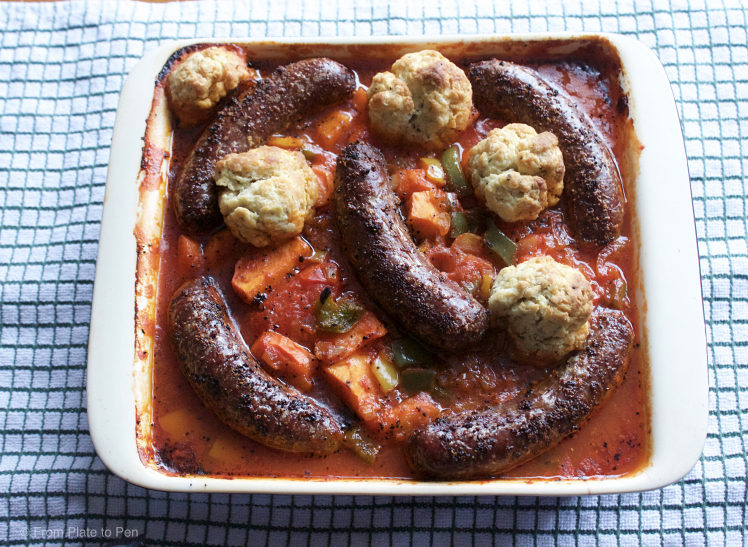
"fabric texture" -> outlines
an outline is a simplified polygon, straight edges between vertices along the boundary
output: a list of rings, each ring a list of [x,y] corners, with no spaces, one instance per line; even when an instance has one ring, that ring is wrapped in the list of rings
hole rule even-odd
[[[748,439],[748,251],[746,247],[746,208],[748,204],[748,90],[747,3],[729,0],[512,3],[475,1],[264,1],[252,3],[197,2],[162,4],[128,2],[0,3],[0,317],[0,427],[2,431],[0,466],[0,544],[103,545],[136,533],[148,545],[208,544],[251,545],[742,545],[746,543],[746,443]],[[709,340],[710,416],[708,437],[702,459],[683,481],[663,489],[639,494],[564,498],[423,498],[169,494],[131,486],[107,472],[94,452],[87,426],[85,372],[91,302],[107,166],[116,107],[125,76],[142,55],[171,39],[201,36],[243,37],[465,34],[561,31],[614,31],[637,38],[653,49],[666,68],[681,116],[688,155],[700,253],[704,303]]]

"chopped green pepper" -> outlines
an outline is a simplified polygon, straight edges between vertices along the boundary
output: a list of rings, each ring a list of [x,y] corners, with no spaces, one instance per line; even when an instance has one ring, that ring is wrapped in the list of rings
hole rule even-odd
[[[301,150],[301,151],[304,156],[308,161],[312,161],[316,158],[317,154],[314,152],[308,149],[305,148]]]
[[[346,333],[360,320],[364,313],[365,309],[353,298],[343,296],[335,300],[332,298],[321,299],[321,304],[315,313],[317,329],[325,332],[342,333]]]
[[[468,232],[473,233],[477,233],[482,227],[486,225],[487,220],[490,220],[484,212],[480,210],[474,209],[463,211],[466,218],[468,230]]]
[[[421,344],[412,339],[402,339],[394,341],[392,347],[396,364],[400,367],[407,367],[415,365],[427,365],[433,363],[433,355],[426,350]]]
[[[346,432],[345,437],[346,441],[356,455],[369,465],[373,465],[381,448],[379,445],[369,438],[369,436],[358,427],[354,427]]]
[[[385,355],[380,354],[371,365],[372,371],[377,379],[384,393],[386,394],[392,391],[398,385],[399,377],[397,368],[393,364]]]
[[[470,210],[452,213],[452,227],[450,235],[453,239],[464,233],[477,233],[482,224],[485,222],[485,217],[480,211]]]
[[[448,391],[439,385],[437,383],[431,392],[434,397],[441,400],[446,401],[450,400],[450,395]]]
[[[517,248],[517,245],[498,229],[493,221],[491,221],[484,235],[484,239],[489,248],[501,258],[506,264],[510,266],[514,264],[514,255]]]
[[[450,183],[456,192],[460,197],[465,197],[472,194],[473,190],[470,184],[464,176],[460,164],[460,154],[458,146],[453,146],[444,151],[441,161]]]
[[[418,392],[422,391],[429,392],[435,388],[436,382],[436,371],[431,369],[413,368],[402,371],[401,376],[401,385],[404,390],[411,392]]]
[[[451,228],[450,231],[450,237],[457,238],[458,236],[468,232],[468,224],[467,220],[465,216],[462,212],[456,212],[452,214]]]

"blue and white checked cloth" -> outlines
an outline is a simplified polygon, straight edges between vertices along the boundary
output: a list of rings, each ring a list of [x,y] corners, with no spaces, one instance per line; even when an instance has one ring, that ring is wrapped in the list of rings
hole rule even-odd
[[[104,545],[135,532],[147,545],[213,544],[220,545],[742,545],[746,543],[746,444],[748,440],[748,250],[746,246],[746,212],[748,192],[748,7],[744,1],[538,2],[438,1],[271,1],[250,3],[197,2],[166,4],[126,2],[0,3],[0,544]],[[170,39],[203,36],[253,37],[527,32],[526,31],[614,31],[638,38],[654,50],[667,69],[680,112],[691,172],[709,340],[710,382],[710,431],[702,459],[683,481],[661,490],[641,494],[576,498],[421,498],[167,494],[130,486],[106,471],[94,453],[87,427],[85,373],[92,290],[110,141],[119,92],[128,71],[142,55]]]

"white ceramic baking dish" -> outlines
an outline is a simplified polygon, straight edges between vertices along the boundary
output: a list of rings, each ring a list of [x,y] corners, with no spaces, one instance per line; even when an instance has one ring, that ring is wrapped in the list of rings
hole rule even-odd
[[[135,485],[168,491],[412,495],[560,495],[605,494],[646,490],[665,486],[687,475],[700,456],[706,436],[708,412],[708,389],[706,347],[698,256],[687,163],[681,129],[671,89],[664,70],[652,51],[638,41],[615,34],[584,35],[561,33],[500,36],[469,36],[406,38],[393,37],[316,40],[230,41],[249,45],[255,58],[333,56],[342,60],[364,50],[375,56],[378,44],[406,51],[430,48],[457,55],[469,51],[472,56],[500,56],[538,42],[561,40],[564,44],[547,51],[561,56],[593,41],[603,42],[620,57],[623,70],[619,81],[628,94],[630,115],[642,147],[632,199],[640,236],[638,258],[640,286],[638,291],[641,341],[649,358],[649,384],[652,450],[650,464],[635,474],[600,480],[543,480],[511,479],[471,482],[426,482],[393,480],[226,478],[169,476],[140,460],[139,451],[149,436],[151,367],[148,340],[136,339],[135,320],[137,243],[134,231],[139,218],[151,224],[155,237],[159,234],[164,185],[155,188],[144,200],[138,188],[146,172],[141,169],[143,138],[154,98],[155,80],[170,55],[181,47],[201,41],[223,42],[215,39],[172,42],[145,56],[132,70],[122,90],[114,131],[106,190],[93,301],[88,358],[88,411],[90,431],[98,455],[110,471]],[[152,137],[169,144],[168,120],[163,112],[154,112],[160,132]],[[162,182],[167,160],[154,167]],[[148,305],[148,295],[140,293],[141,308]],[[638,154],[636,143],[631,143],[632,158]]]

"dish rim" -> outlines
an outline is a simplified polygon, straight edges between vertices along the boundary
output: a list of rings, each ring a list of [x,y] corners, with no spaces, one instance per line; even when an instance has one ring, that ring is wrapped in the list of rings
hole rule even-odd
[[[468,35],[405,37],[330,37],[270,39],[226,38],[174,40],[146,55],[131,69],[121,92],[113,134],[94,287],[88,355],[87,382],[89,430],[97,453],[108,470],[134,485],[166,491],[230,493],[410,495],[534,495],[555,496],[635,492],[663,487],[684,477],[698,461],[706,438],[708,413],[707,347],[701,292],[701,280],[691,192],[684,143],[676,106],[664,68],[649,48],[634,39],[609,33],[527,33],[508,35]],[[138,212],[138,178],[147,118],[153,101],[156,78],[174,50],[196,43],[239,43],[256,49],[295,46],[369,46],[385,44],[424,47],[458,43],[539,42],[552,40],[605,40],[618,52],[622,67],[622,85],[628,93],[630,113],[642,148],[634,200],[639,236],[639,296],[641,344],[646,344],[649,357],[649,398],[652,452],[649,465],[637,473],[614,478],[582,480],[517,479],[435,482],[395,479],[356,479],[169,476],[143,465],[136,441],[135,382],[138,372],[133,362],[135,342],[134,295],[120,287],[135,287],[136,241],[133,232]],[[679,233],[676,242],[664,236]],[[684,318],[675,326],[670,317]],[[670,230],[659,229],[665,219]],[[680,272],[675,280],[669,270]]]

